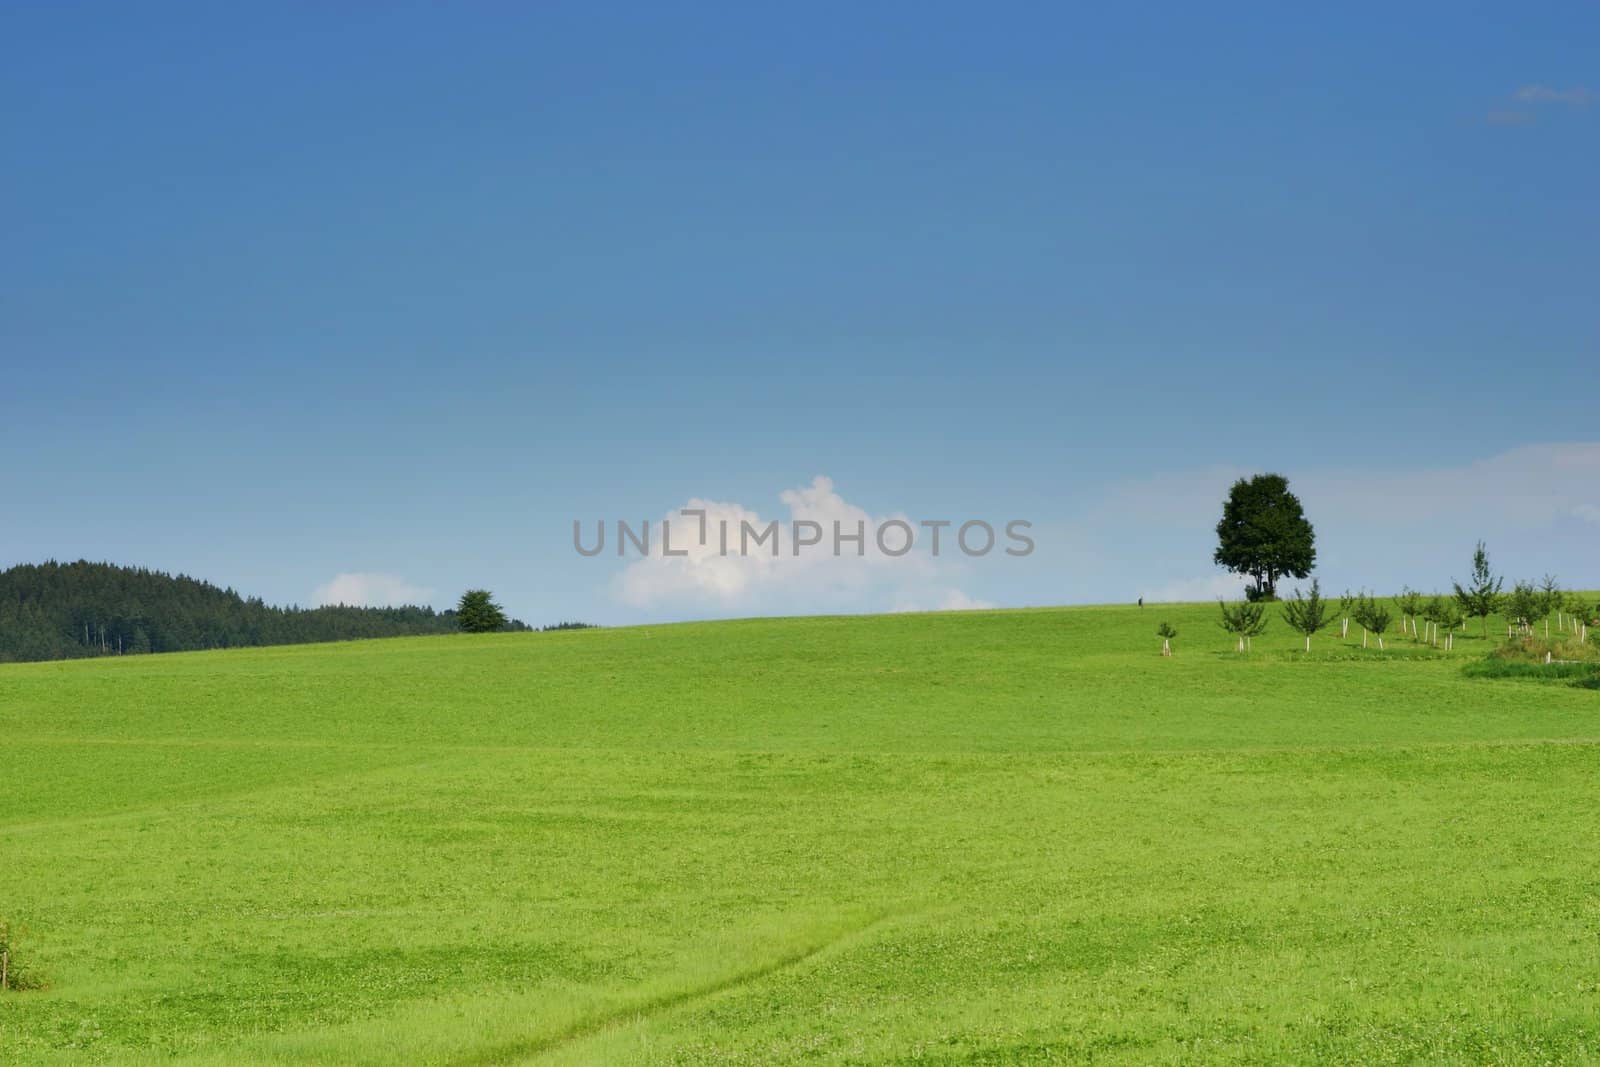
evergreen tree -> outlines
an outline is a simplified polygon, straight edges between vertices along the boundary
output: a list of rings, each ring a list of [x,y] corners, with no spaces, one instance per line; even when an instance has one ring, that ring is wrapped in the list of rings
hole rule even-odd
[[[492,595],[488,590],[470,589],[462,594],[456,610],[456,621],[461,630],[470,633],[494,632],[507,628],[507,618],[500,606],[492,600]]]
[[[1480,617],[1483,621],[1483,632],[1485,639],[1488,635],[1487,620],[1499,606],[1504,579],[1493,575],[1484,542],[1478,541],[1474,552],[1471,581],[1465,586],[1458,582],[1453,582],[1455,596],[1466,617]]]

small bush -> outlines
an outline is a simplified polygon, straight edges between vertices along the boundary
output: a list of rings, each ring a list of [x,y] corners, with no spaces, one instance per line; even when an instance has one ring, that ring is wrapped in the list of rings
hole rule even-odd
[[[1600,663],[1600,649],[1592,643],[1580,642],[1576,637],[1562,636],[1546,638],[1530,634],[1505,641],[1489,653],[1490,660],[1509,662],[1527,662],[1543,665],[1545,660],[1587,663]]]
[[[1488,653],[1483,659],[1470,662],[1464,667],[1464,674],[1477,678],[1565,681],[1590,688],[1600,688],[1600,656],[1594,646],[1567,637],[1549,638],[1527,635],[1503,643]]]

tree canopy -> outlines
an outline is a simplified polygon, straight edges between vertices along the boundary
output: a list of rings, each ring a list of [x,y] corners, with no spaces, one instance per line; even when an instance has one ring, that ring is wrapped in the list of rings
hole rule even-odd
[[[1269,473],[1235,481],[1223,506],[1223,515],[1217,526],[1218,543],[1213,562],[1250,579],[1246,594],[1250,601],[1275,599],[1277,582],[1284,577],[1307,578],[1316,560],[1314,529],[1306,518],[1300,501],[1289,489],[1288,481],[1283,475]]]

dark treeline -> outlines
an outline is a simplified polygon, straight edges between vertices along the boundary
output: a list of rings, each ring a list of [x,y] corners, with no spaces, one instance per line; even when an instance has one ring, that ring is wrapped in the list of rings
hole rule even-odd
[[[0,662],[26,661],[300,643],[457,632],[455,612],[415,606],[387,608],[332,606],[315,608],[277,607],[186,576],[85,561],[64,564],[51,561],[40,565],[24,564],[0,572]],[[527,630],[526,624],[512,619],[506,629]]]

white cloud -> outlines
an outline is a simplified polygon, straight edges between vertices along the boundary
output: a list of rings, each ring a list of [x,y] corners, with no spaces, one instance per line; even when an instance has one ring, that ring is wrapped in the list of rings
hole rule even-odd
[[[1400,524],[1451,525],[1486,524],[1501,528],[1528,529],[1546,526],[1588,504],[1600,482],[1600,442],[1524,446],[1460,466],[1390,471],[1314,472],[1301,481],[1306,493],[1314,494],[1320,505],[1345,518]]]
[[[947,611],[984,610],[993,608],[997,605],[987,601],[971,597],[959,590],[950,590],[944,594],[936,610]]]
[[[943,531],[940,559],[928,553],[927,533],[903,513],[875,516],[840,496],[831,479],[819,475],[808,485],[783,491],[778,498],[788,513],[778,520],[777,553],[773,554],[770,541],[756,542],[771,520],[744,504],[693,497],[681,510],[704,510],[705,537],[702,542],[699,517],[668,512],[671,551],[686,554],[666,556],[662,522],[652,524],[648,554],[629,564],[614,580],[613,596],[636,609],[670,607],[728,612],[791,612],[891,610],[941,610],[989,606],[948,585],[960,562],[943,557],[955,553],[953,530]],[[907,523],[917,535],[915,547],[907,554],[897,555],[903,536],[896,530],[885,535],[886,554],[874,535],[881,525],[896,520]],[[794,523],[816,523],[824,543],[794,552]],[[848,535],[863,527],[866,537],[858,555],[854,543],[843,543],[841,555],[832,552],[835,524]],[[729,552],[722,552],[725,531]]]
[[[898,613],[961,611],[995,609],[997,605],[988,601],[972,597],[958,589],[940,590],[928,590],[926,596],[904,595],[894,603],[890,611]]]
[[[1147,603],[1187,602],[1242,599],[1244,595],[1245,579],[1230,573],[1180,579],[1166,582],[1137,594]]]
[[[378,607],[428,603],[433,593],[431,589],[415,586],[398,576],[384,573],[349,572],[336,575],[331,581],[318,587],[313,595],[313,602],[319,606],[342,604],[354,606]]]
[[[1521,87],[1514,95],[1513,99],[1525,103],[1557,103],[1580,107],[1584,107],[1595,101],[1598,95],[1595,91],[1583,86],[1574,86],[1567,89],[1558,89],[1540,84],[1531,84]]]
[[[1579,504],[1573,508],[1573,516],[1591,524],[1600,525],[1600,506],[1589,504]]]

